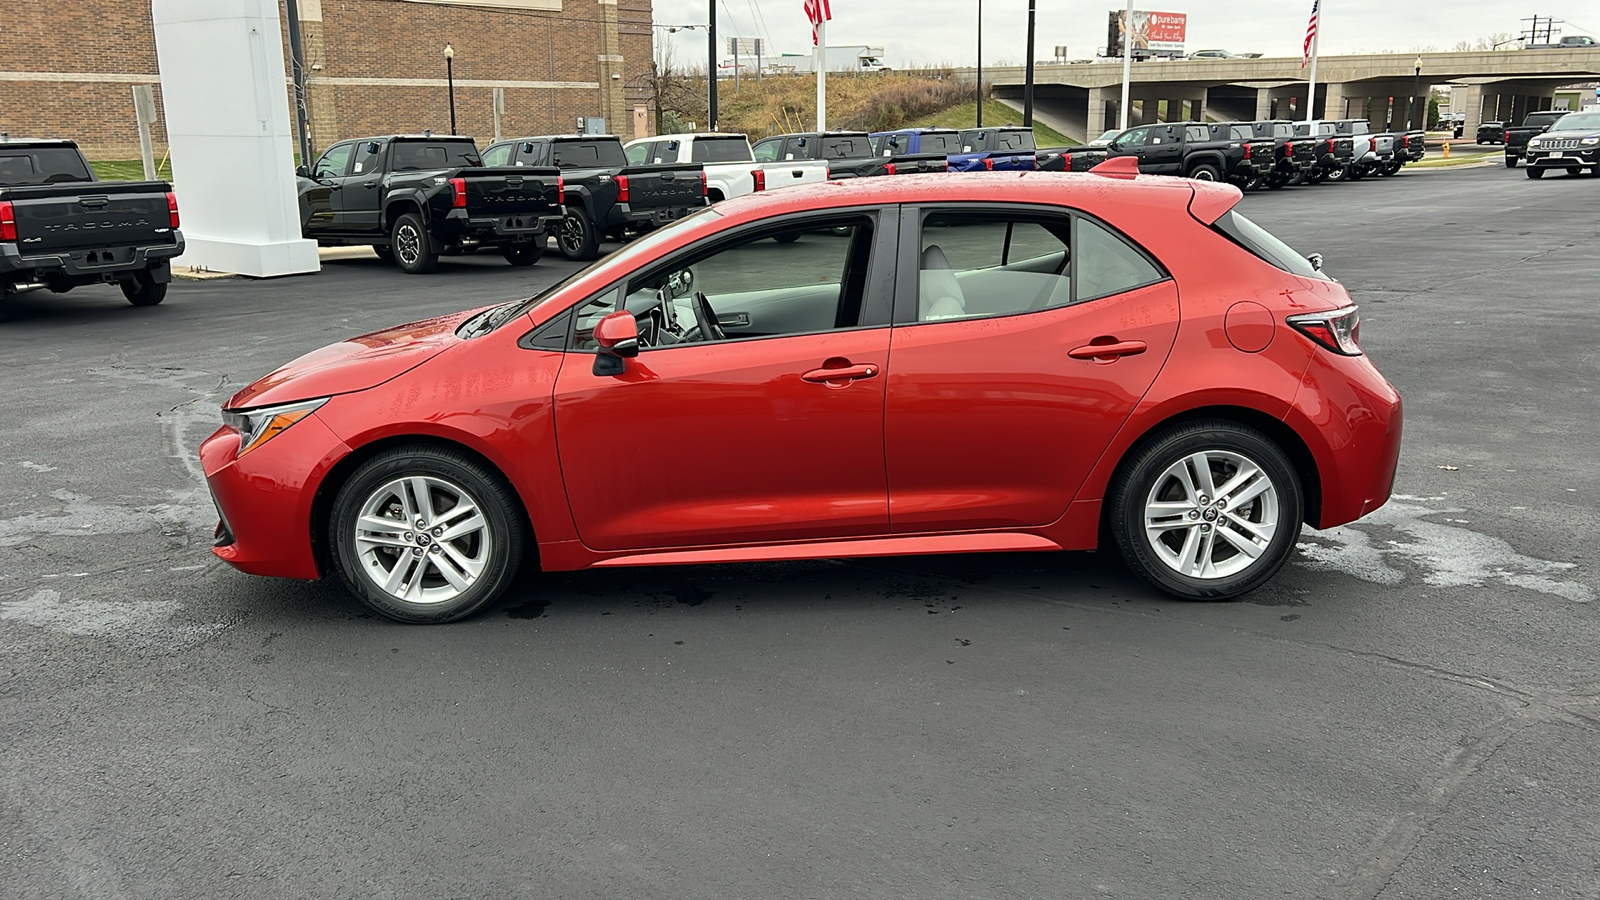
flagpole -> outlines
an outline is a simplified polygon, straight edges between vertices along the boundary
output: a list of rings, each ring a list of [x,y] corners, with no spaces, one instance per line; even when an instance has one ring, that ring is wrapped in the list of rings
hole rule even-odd
[[[820,134],[826,131],[826,49],[825,20],[816,25],[816,39],[817,113],[816,131]]]
[[[1305,113],[1304,121],[1308,123],[1313,121],[1314,115],[1318,53],[1323,22],[1325,18],[1318,2],[1316,28],[1312,40],[1307,103]]]
[[[1123,72],[1121,102],[1119,112],[1119,129],[1125,131],[1129,128],[1130,84],[1132,52],[1133,0],[1128,0],[1122,27]]]

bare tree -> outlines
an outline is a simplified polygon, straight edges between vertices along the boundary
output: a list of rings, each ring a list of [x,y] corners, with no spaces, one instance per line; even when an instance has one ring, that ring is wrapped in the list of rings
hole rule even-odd
[[[658,42],[657,52],[651,63],[651,69],[631,79],[628,85],[643,92],[648,98],[654,112],[656,134],[669,133],[668,118],[674,120],[671,130],[679,130],[681,123],[704,120],[707,110],[704,78],[694,73],[679,71],[673,63],[670,42]]]

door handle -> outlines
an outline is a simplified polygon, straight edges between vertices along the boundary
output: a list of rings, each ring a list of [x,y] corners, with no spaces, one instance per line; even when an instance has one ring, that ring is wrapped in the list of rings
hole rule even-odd
[[[865,365],[855,365],[833,368],[820,368],[806,372],[800,376],[805,381],[815,383],[829,383],[840,382],[839,387],[844,382],[875,377],[879,372],[878,366],[867,364]]]
[[[364,183],[363,187],[370,189],[376,188],[378,186],[378,182],[374,181],[370,182]]]
[[[1067,353],[1071,358],[1078,359],[1110,360],[1118,357],[1142,354],[1147,350],[1147,344],[1142,341],[1119,341],[1121,342],[1093,343],[1072,349]]]

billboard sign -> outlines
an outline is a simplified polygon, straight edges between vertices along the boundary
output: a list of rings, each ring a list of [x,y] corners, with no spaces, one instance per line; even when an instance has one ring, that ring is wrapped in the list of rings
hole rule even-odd
[[[1181,54],[1186,40],[1186,14],[1135,10],[1132,14],[1132,45],[1134,57]],[[1110,11],[1106,56],[1122,56],[1123,36],[1126,31],[1123,20],[1128,16],[1125,10]]]

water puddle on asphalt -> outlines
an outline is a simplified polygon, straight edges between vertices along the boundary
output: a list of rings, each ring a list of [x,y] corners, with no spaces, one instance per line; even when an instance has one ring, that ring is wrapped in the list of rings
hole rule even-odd
[[[1374,584],[1397,585],[1405,580],[1405,573],[1390,564],[1403,559],[1422,570],[1424,584],[1441,587],[1481,587],[1492,583],[1513,586],[1581,603],[1595,600],[1595,590],[1578,581],[1562,577],[1575,571],[1577,564],[1541,559],[1520,553],[1506,541],[1459,526],[1462,520],[1429,521],[1429,517],[1446,517],[1466,512],[1457,508],[1434,508],[1421,504],[1428,500],[1444,499],[1395,495],[1388,504],[1353,525],[1340,526],[1324,531],[1307,530],[1297,548],[1301,554],[1296,564],[1313,571],[1342,573]],[[1377,532],[1387,529],[1398,533],[1402,538],[1383,538]]]
[[[16,622],[52,632],[81,637],[100,637],[137,651],[168,653],[192,647],[226,630],[232,623],[187,623],[174,620],[183,608],[181,602],[171,599],[116,602],[92,599],[67,599],[57,590],[41,589],[22,599],[0,602],[0,620]]]

